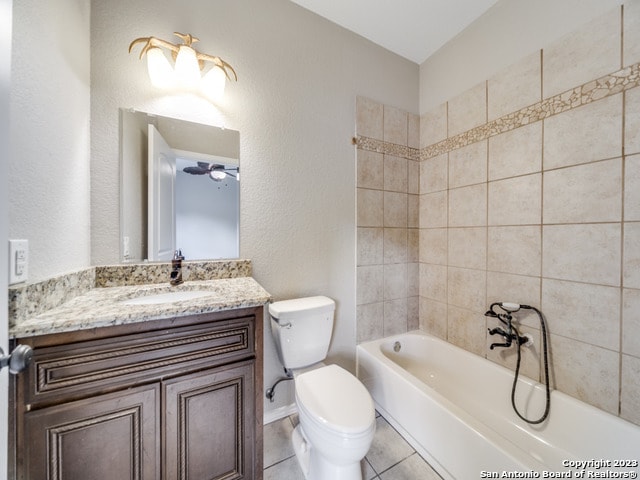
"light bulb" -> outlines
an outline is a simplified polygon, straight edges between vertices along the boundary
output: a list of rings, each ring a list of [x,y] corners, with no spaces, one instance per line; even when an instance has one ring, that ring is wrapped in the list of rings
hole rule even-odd
[[[211,179],[218,182],[221,181],[226,178],[227,174],[223,171],[217,170],[212,170],[209,174]]]
[[[200,86],[202,93],[208,98],[213,101],[218,101],[223,98],[226,81],[226,77],[224,72],[221,68],[214,66],[206,73],[202,79]]]
[[[160,48],[150,48],[147,53],[147,64],[149,77],[153,86],[159,88],[172,88],[175,83],[175,76],[173,68],[165,55]]]
[[[179,85],[188,88],[193,88],[197,87],[200,80],[200,70],[195,50],[190,47],[185,45],[181,45],[178,52],[175,63],[175,71],[176,79]]]

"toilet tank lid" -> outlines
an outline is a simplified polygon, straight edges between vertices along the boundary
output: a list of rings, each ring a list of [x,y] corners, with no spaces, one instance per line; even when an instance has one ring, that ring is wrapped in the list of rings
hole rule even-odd
[[[296,315],[300,313],[309,314],[329,313],[335,311],[335,303],[332,299],[325,296],[308,297],[279,301],[269,304],[269,312],[271,316],[277,319],[285,319]]]

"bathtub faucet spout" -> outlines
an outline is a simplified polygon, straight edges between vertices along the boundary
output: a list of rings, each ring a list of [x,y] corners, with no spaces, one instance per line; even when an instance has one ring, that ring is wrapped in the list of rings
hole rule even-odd
[[[489,348],[492,350],[496,347],[502,347],[509,348],[515,340],[519,346],[529,342],[529,338],[525,336],[521,336],[516,328],[512,324],[513,317],[511,314],[512,310],[503,308],[502,305],[494,304],[491,309],[485,313],[485,316],[496,318],[502,322],[506,328],[506,330],[499,327],[488,329],[489,335],[499,335],[503,337],[505,341],[504,343],[492,343]],[[508,313],[499,313],[494,311],[493,308],[494,305],[498,305]]]
[[[513,333],[514,328],[510,328],[510,333],[498,327],[492,329],[488,329],[490,335],[495,335],[497,334],[501,336],[505,339],[505,343],[493,343],[489,346],[492,351],[495,347],[504,347],[506,348],[511,347],[513,341],[517,341],[521,345],[529,341],[528,337],[521,336],[516,333]]]
[[[494,335],[499,334],[505,339],[505,343],[493,343],[489,346],[492,351],[495,347],[510,347],[512,343],[512,340],[510,335],[499,327],[497,327],[492,329],[488,329],[490,335]]]

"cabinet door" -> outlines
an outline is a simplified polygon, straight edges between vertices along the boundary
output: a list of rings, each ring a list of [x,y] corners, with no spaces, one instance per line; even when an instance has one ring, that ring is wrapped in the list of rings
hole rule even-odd
[[[24,478],[31,480],[156,480],[159,476],[160,451],[159,432],[159,383],[53,406],[25,413],[25,438],[23,450]]]
[[[170,480],[254,479],[255,434],[254,421],[255,412],[253,387],[254,383],[254,362],[242,362],[181,377],[163,382],[163,398],[165,406],[163,450],[164,464],[163,479]]]

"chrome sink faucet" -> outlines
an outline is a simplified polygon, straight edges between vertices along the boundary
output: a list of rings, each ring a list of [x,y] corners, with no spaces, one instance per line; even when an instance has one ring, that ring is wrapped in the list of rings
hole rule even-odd
[[[184,258],[180,249],[175,251],[174,256],[171,263],[170,285],[175,286],[183,283],[182,270],[182,262]]]

